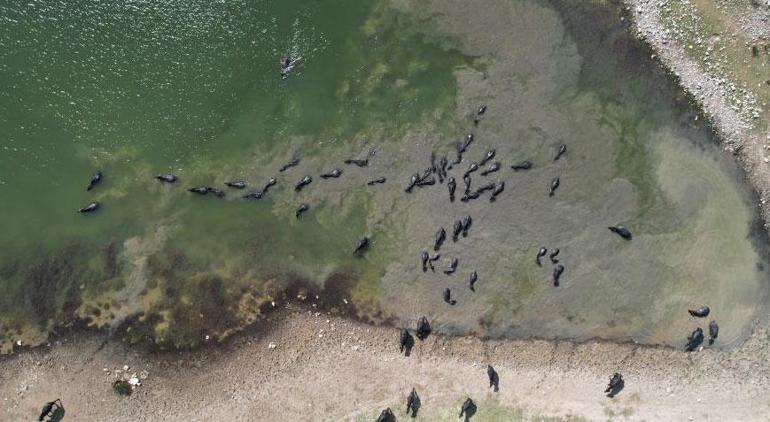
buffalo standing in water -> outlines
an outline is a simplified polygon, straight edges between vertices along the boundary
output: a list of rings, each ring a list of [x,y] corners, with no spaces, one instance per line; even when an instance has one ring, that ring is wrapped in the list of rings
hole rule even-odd
[[[366,236],[358,240],[356,247],[354,250],[354,254],[359,255],[361,255],[368,247],[370,243],[370,239]]]
[[[488,162],[495,157],[496,151],[495,149],[490,149],[492,150],[489,150],[478,164],[479,166],[483,166],[484,165]],[[499,169],[499,163],[497,163],[498,167]]]
[[[100,203],[98,202],[93,202],[78,210],[79,213],[89,213],[97,211],[100,207]]]
[[[710,308],[707,306],[702,306],[698,308],[693,310],[688,310],[689,314],[694,317],[703,318],[708,316],[710,312]]]
[[[526,160],[513,165],[511,167],[514,171],[527,170],[531,169],[533,167],[533,163],[530,161]]]
[[[475,284],[478,278],[477,272],[476,271],[472,271],[470,274],[469,279],[469,284],[470,290],[475,292]]]
[[[607,387],[604,392],[607,393],[608,397],[613,397],[620,392],[624,386],[624,381],[620,373],[614,373],[612,377],[610,378],[609,383]]]
[[[421,405],[421,401],[414,388],[413,388],[407,398],[407,405],[406,412],[408,415],[411,409],[411,418],[415,418],[419,409]]]
[[[381,178],[374,179],[368,182],[367,183],[368,186],[372,186],[378,184],[383,184],[386,182],[386,178],[384,177],[379,177]]]
[[[368,158],[366,159],[348,159],[344,160],[344,163],[350,165],[354,165],[360,167],[364,167],[368,166],[369,162]]]
[[[335,178],[339,178],[342,174],[342,170],[335,168],[329,172],[321,174],[320,177],[324,179]]]
[[[452,299],[451,296],[451,290],[448,288],[446,288],[443,293],[443,298],[444,302],[453,306],[457,303],[457,301]]]
[[[396,419],[390,408],[385,408],[378,417],[376,422],[396,422]]]
[[[559,177],[557,177],[553,179],[550,185],[549,196],[554,196],[555,194],[556,189],[558,188],[560,184],[560,180]]]
[[[312,183],[312,177],[308,175],[305,175],[295,186],[295,191],[297,192],[301,191],[304,187]]]
[[[686,345],[685,350],[689,352],[694,351],[699,346],[703,343],[704,337],[703,331],[699,326],[688,336]]]
[[[453,229],[453,233],[452,238],[453,242],[457,242],[458,239],[461,233],[462,233],[463,225],[461,220],[457,220],[454,222]]]
[[[462,236],[467,238],[468,232],[472,224],[472,219],[470,215],[466,215],[462,220],[462,226],[463,224],[462,232]]]
[[[422,270],[423,272],[427,272],[427,267],[429,259],[429,255],[427,251],[422,251],[421,254],[421,258]]]
[[[160,181],[168,183],[172,183],[176,182],[178,179],[177,175],[171,174],[162,174],[155,177]]]
[[[496,197],[504,191],[505,185],[504,181],[499,181],[495,186],[493,190],[492,194],[489,200],[490,202],[494,202],[496,201]]]
[[[549,258],[552,263],[555,264],[559,262],[556,258],[560,251],[558,248],[556,248],[549,254]]]
[[[303,204],[300,204],[295,213],[295,216],[298,220],[302,214],[310,209],[310,208],[309,204],[305,203],[301,203]]]
[[[98,184],[102,181],[103,176],[101,171],[97,171],[92,177],[87,188],[87,192],[91,190]]]
[[[429,323],[426,317],[424,315],[418,319],[417,324],[416,335],[419,340],[424,340],[428,337],[431,332],[431,328]]]
[[[537,253],[536,258],[536,263],[538,266],[542,266],[541,259],[543,257],[547,254],[547,248],[543,246],[544,247],[540,247]]]
[[[225,185],[231,188],[238,189],[243,189],[247,186],[245,182],[243,181],[237,180],[239,181],[233,181],[225,182]]]
[[[719,327],[716,321],[712,320],[709,324],[709,345],[713,345],[713,344],[718,336],[719,331]]]
[[[489,380],[489,387],[494,389],[495,393],[499,391],[499,376],[495,369],[490,365],[488,365],[487,369],[487,373]]]
[[[435,237],[434,246],[434,251],[438,251],[443,243],[446,237],[446,232],[445,230],[442,226],[436,233]]]
[[[609,230],[617,234],[624,239],[630,241],[632,238],[632,234],[628,229],[623,226],[619,225],[615,226],[612,226],[608,227]]]
[[[288,162],[280,167],[278,171],[283,172],[294,166],[298,165],[300,162],[300,158],[293,158]]]
[[[475,115],[473,120],[474,124],[474,126],[478,126],[481,116],[483,116],[486,111],[486,105],[482,105],[478,110]]]
[[[560,144],[556,155],[553,160],[554,162],[558,160],[566,153],[567,149],[566,145],[564,144]]]
[[[558,287],[560,278],[565,269],[563,265],[561,264],[556,264],[553,270],[553,278],[554,286]]]
[[[458,260],[457,258],[453,258],[450,262],[449,266],[448,267],[444,272],[445,274],[450,275],[457,271],[456,270],[458,265]]]

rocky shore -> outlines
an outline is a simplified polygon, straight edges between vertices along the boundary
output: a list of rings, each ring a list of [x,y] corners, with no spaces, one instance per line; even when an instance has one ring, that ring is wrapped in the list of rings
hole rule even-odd
[[[623,0],[638,37],[648,43],[661,61],[699,105],[722,141],[725,150],[734,154],[742,164],[751,183],[759,196],[765,228],[770,229],[770,141],[768,98],[770,92],[770,3],[758,1],[741,3],[725,1],[704,2],[694,1],[679,2],[644,0]]]

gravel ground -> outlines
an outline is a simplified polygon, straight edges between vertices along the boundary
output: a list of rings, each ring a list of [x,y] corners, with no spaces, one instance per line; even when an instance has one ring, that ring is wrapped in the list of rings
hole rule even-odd
[[[758,331],[741,348],[727,353],[708,350],[690,354],[672,349],[642,347],[630,344],[495,340],[482,340],[477,338],[432,336],[416,344],[408,358],[398,352],[398,329],[371,326],[296,308],[277,311],[270,320],[222,345],[191,352],[157,354],[126,346],[104,335],[82,333],[64,337],[52,345],[4,358],[0,370],[1,413],[4,420],[32,420],[44,402],[60,397],[65,405],[65,420],[163,421],[260,420],[308,421],[337,420],[374,420],[381,409],[392,406],[399,420],[405,419],[404,402],[411,388],[416,388],[423,402],[417,420],[456,420],[461,401],[470,396],[480,407],[473,421],[525,419],[548,416],[567,419],[678,420],[767,420],[770,366],[767,332]],[[128,364],[127,374],[148,374],[131,396],[123,399],[112,392],[111,383],[123,374],[123,367]],[[614,399],[602,395],[610,374],[622,371],[627,385]],[[501,377],[499,394],[487,388],[486,364],[494,365]]]

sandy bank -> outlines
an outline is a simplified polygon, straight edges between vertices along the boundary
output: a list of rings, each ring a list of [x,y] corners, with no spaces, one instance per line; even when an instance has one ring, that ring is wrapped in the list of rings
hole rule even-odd
[[[695,355],[668,349],[595,342],[584,343],[503,340],[485,341],[470,337],[432,337],[417,344],[408,358],[398,353],[396,329],[370,326],[307,311],[281,310],[255,332],[239,335],[227,344],[187,353],[152,354],[99,335],[65,337],[51,346],[4,358],[0,370],[0,395],[4,420],[31,420],[44,402],[61,396],[66,410],[66,420],[171,421],[238,420],[373,420],[381,408],[391,406],[400,420],[405,418],[402,406],[411,387],[417,389],[423,404],[417,420],[455,420],[460,403],[469,395],[480,405],[474,421],[519,419],[524,416],[544,415],[590,419],[669,420],[760,420],[769,413],[770,365],[767,332],[757,332],[744,346],[731,352],[704,351]],[[110,388],[115,372],[127,364],[132,372],[148,371],[149,376],[130,398],[118,398]],[[601,394],[610,373],[621,370],[627,380],[625,389],[613,400]],[[501,375],[501,391],[496,394],[487,389],[485,364],[493,364]]]

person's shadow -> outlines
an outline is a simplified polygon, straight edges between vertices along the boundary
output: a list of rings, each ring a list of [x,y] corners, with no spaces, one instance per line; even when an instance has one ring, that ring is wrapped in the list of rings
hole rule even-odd
[[[624,381],[622,378],[617,385],[610,389],[607,393],[607,397],[612,398],[623,390],[624,386]]]

